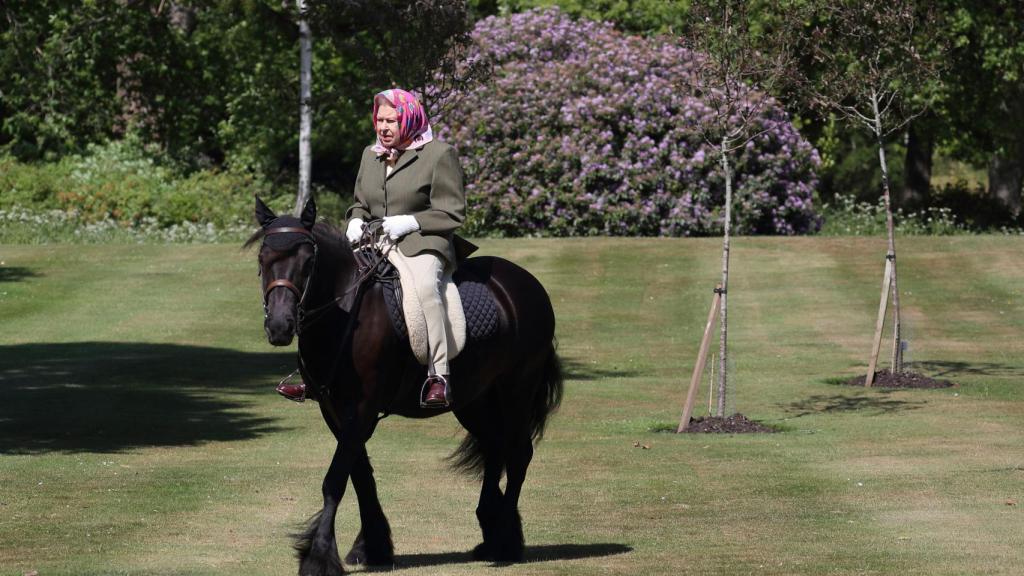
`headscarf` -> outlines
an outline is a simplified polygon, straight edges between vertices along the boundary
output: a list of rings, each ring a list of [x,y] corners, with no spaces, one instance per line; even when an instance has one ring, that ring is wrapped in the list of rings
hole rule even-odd
[[[390,89],[378,93],[373,99],[372,120],[376,134],[377,114],[382,99],[396,109],[399,130],[396,145],[389,147],[384,146],[377,134],[377,142],[371,149],[379,156],[385,155],[390,159],[395,158],[400,151],[412,148],[418,148],[433,140],[432,132],[426,112],[414,95],[402,89]]]

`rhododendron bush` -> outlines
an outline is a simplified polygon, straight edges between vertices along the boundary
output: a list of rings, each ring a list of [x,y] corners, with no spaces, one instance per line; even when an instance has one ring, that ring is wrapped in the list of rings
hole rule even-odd
[[[555,8],[484,19],[475,28],[470,60],[493,65],[494,73],[489,83],[472,88],[438,123],[440,136],[458,148],[465,172],[470,210],[465,232],[480,235],[706,235],[721,232],[724,189],[716,153],[702,138],[697,123],[708,112],[692,82],[693,55],[668,39],[647,39],[620,34],[608,24],[570,18]],[[819,223],[812,204],[817,153],[798,133],[781,107],[771,101],[757,121],[763,132],[735,156],[734,230],[742,234],[797,234],[815,230]]]

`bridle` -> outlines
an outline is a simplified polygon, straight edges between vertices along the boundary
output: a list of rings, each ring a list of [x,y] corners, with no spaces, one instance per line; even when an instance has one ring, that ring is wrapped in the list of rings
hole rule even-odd
[[[305,311],[305,299],[314,276],[319,251],[315,237],[311,231],[302,227],[282,226],[269,228],[264,233],[264,243],[267,236],[275,234],[294,233],[303,235],[299,242],[312,244],[313,250],[313,259],[309,274],[301,291],[294,283],[287,279],[275,279],[270,281],[263,292],[263,298],[265,321],[269,316],[269,295],[276,288],[283,287],[295,294],[298,299],[297,308],[298,320],[295,331],[296,335],[300,334],[303,328],[310,325],[323,316],[323,312],[333,307],[347,296],[355,292],[351,308],[351,313],[357,313],[364,293],[364,288],[372,278],[387,278],[387,253],[394,245],[383,248],[375,248],[382,238],[381,220],[372,220],[364,228],[362,238],[353,253],[356,263],[355,278],[343,295],[338,296],[308,312]],[[324,396],[330,395],[329,382],[333,381],[333,376],[342,355],[336,355],[330,371],[331,377],[317,385]],[[343,350],[351,340],[355,322],[348,322],[343,338],[341,346]],[[304,363],[300,352],[299,357],[300,366]],[[258,272],[262,274],[262,266]]]
[[[269,318],[269,295],[274,289],[282,287],[292,292],[298,300],[297,306],[298,320],[296,327],[296,334],[300,331],[306,316],[304,308],[305,300],[315,272],[318,255],[318,245],[311,231],[301,227],[282,226],[267,229],[264,234],[264,242],[267,237],[276,234],[300,234],[305,237],[298,242],[310,244],[314,250],[309,275],[306,279],[301,291],[293,282],[287,279],[274,279],[269,282],[263,294],[264,319]],[[258,271],[262,274],[262,268]]]
[[[283,226],[269,228],[264,233],[264,243],[268,235],[292,233],[304,235],[299,243],[309,243],[314,250],[309,274],[301,290],[289,279],[274,279],[269,282],[263,293],[264,319],[269,318],[269,295],[274,289],[282,287],[288,289],[298,298],[297,307],[297,321],[295,333],[299,335],[304,327],[310,325],[322,316],[325,311],[332,307],[352,292],[356,292],[354,308],[357,308],[362,292],[361,288],[373,277],[386,278],[387,253],[393,246],[382,249],[375,249],[382,234],[381,220],[372,220],[365,226],[362,239],[353,253],[357,264],[356,277],[345,293],[310,311],[305,311],[305,300],[315,272],[319,250],[315,237],[311,231],[303,227]]]

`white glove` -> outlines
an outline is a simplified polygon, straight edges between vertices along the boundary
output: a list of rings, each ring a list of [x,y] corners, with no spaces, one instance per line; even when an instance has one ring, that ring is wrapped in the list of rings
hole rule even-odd
[[[392,240],[397,240],[409,233],[420,229],[419,223],[414,216],[408,215],[401,215],[397,216],[384,217],[382,227],[385,233],[389,235]]]
[[[346,233],[347,238],[351,244],[355,244],[361,240],[364,222],[361,218],[354,218],[349,221]]]

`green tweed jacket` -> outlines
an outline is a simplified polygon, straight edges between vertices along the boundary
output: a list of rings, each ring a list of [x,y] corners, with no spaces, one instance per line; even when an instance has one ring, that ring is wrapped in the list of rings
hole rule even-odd
[[[403,151],[390,176],[386,177],[386,166],[383,157],[378,157],[369,145],[363,152],[354,190],[355,203],[347,210],[346,219],[359,218],[366,220],[401,215],[414,215],[421,229],[411,233],[399,240],[398,247],[405,256],[413,256],[428,250],[435,251],[453,264],[476,249],[472,244],[454,235],[454,231],[461,226],[465,218],[466,202],[463,184],[463,174],[456,151],[448,144],[434,140],[419,148]]]

